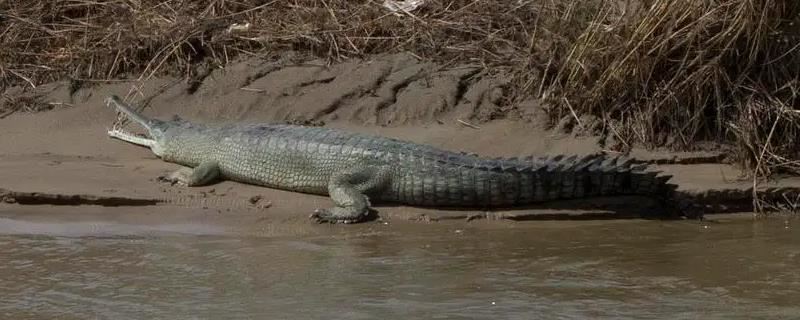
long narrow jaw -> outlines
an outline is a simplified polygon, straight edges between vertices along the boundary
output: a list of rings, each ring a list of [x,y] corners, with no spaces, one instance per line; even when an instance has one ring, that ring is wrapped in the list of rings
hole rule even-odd
[[[116,95],[111,95],[106,101],[107,106],[112,107],[121,112],[125,117],[134,121],[146,129],[148,133],[152,132],[153,126],[153,120],[149,119],[134,111],[130,106],[126,104]],[[107,131],[109,136],[134,144],[151,148],[155,146],[156,142],[154,139],[135,135],[124,130],[115,123],[111,130]]]

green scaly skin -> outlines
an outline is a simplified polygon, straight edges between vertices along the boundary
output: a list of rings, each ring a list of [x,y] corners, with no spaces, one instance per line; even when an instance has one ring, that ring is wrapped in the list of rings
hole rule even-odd
[[[180,120],[164,121],[144,117],[113,95],[106,102],[146,129],[149,138],[137,137],[117,129],[108,132],[113,137],[148,147],[162,160],[187,166],[165,178],[170,181],[190,186],[206,185],[221,179],[311,194],[329,195],[335,206],[328,209],[317,209],[311,216],[319,222],[350,223],[363,221],[370,210],[370,200],[425,206],[493,208],[519,206],[552,200],[615,195],[651,195],[661,199],[669,199],[674,193],[675,186],[666,182],[671,178],[648,170],[646,165],[635,165],[632,159],[617,156],[593,155],[582,157],[542,157],[489,159],[470,154],[447,151],[430,146],[383,137],[364,135],[326,128],[285,125],[244,124],[213,127]]]

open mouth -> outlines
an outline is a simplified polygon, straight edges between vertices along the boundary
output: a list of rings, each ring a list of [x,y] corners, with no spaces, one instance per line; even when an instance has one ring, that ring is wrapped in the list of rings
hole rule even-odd
[[[131,121],[136,123],[145,129],[149,130],[148,124],[149,120],[136,112],[128,105],[127,105],[118,97],[114,95],[106,100],[107,106],[115,108],[118,112],[118,117],[111,128],[108,132],[108,136],[138,145],[148,147],[153,147],[156,141],[146,134],[144,133],[133,133],[123,129],[125,121]]]

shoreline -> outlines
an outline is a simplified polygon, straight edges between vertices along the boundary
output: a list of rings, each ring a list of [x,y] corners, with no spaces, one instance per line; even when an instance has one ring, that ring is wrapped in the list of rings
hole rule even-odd
[[[458,90],[452,81],[431,82],[429,86],[417,86],[415,80],[399,90],[391,80],[423,65],[403,55],[389,55],[376,60],[344,63],[302,74],[293,65],[264,74],[258,67],[269,63],[261,60],[247,60],[213,72],[190,93],[185,83],[172,78],[160,78],[144,83],[132,103],[137,106],[146,103],[143,113],[159,118],[167,118],[176,114],[190,121],[217,123],[244,122],[276,122],[320,125],[424,143],[451,150],[473,152],[490,157],[553,154],[581,155],[603,151],[596,137],[561,133],[545,129],[535,120],[510,117],[483,121],[474,126],[464,125],[487,106],[499,107],[485,96],[498,89],[489,82],[465,82],[467,88],[460,100],[442,104],[434,113],[423,107],[431,101],[450,98]],[[0,173],[0,199],[5,199],[1,212],[26,211],[56,205],[67,207],[101,205],[102,210],[162,212],[191,209],[239,213],[273,223],[304,221],[314,208],[330,206],[328,198],[246,185],[227,181],[208,187],[189,188],[173,187],[157,181],[157,177],[178,168],[155,157],[149,150],[109,138],[106,133],[116,116],[102,101],[109,95],[130,92],[130,83],[113,82],[75,89],[64,81],[41,86],[29,94],[43,103],[63,106],[39,113],[17,113],[0,120]],[[516,210],[455,210],[376,205],[380,217],[390,220],[429,221],[456,220],[600,220],[630,218],[651,209],[653,204],[645,199],[627,196],[559,201]],[[712,152],[676,153],[635,149],[630,155],[672,176],[680,191],[701,195],[716,207],[710,209],[730,213],[750,210],[752,180],[737,178],[741,171],[731,165],[720,163],[722,155]],[[800,190],[800,177],[790,177],[759,186],[779,190]],[[241,88],[257,88],[261,91],[246,91]],[[403,119],[393,124],[386,119]],[[725,204],[725,198],[737,200]],[[534,116],[537,110],[527,110]]]

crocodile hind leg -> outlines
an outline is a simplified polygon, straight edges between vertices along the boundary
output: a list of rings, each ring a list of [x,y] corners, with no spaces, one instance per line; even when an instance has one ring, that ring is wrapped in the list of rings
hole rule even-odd
[[[390,178],[389,169],[385,167],[365,166],[356,166],[342,172],[334,174],[329,181],[328,188],[329,195],[336,206],[328,209],[317,209],[310,217],[321,223],[354,223],[362,221],[367,217],[371,205],[367,194],[379,192],[388,186]]]
[[[166,176],[160,178],[161,180],[176,184],[188,186],[201,186],[210,184],[219,178],[220,174],[218,163],[213,161],[206,161],[194,168],[187,168],[185,167],[173,172]]]

